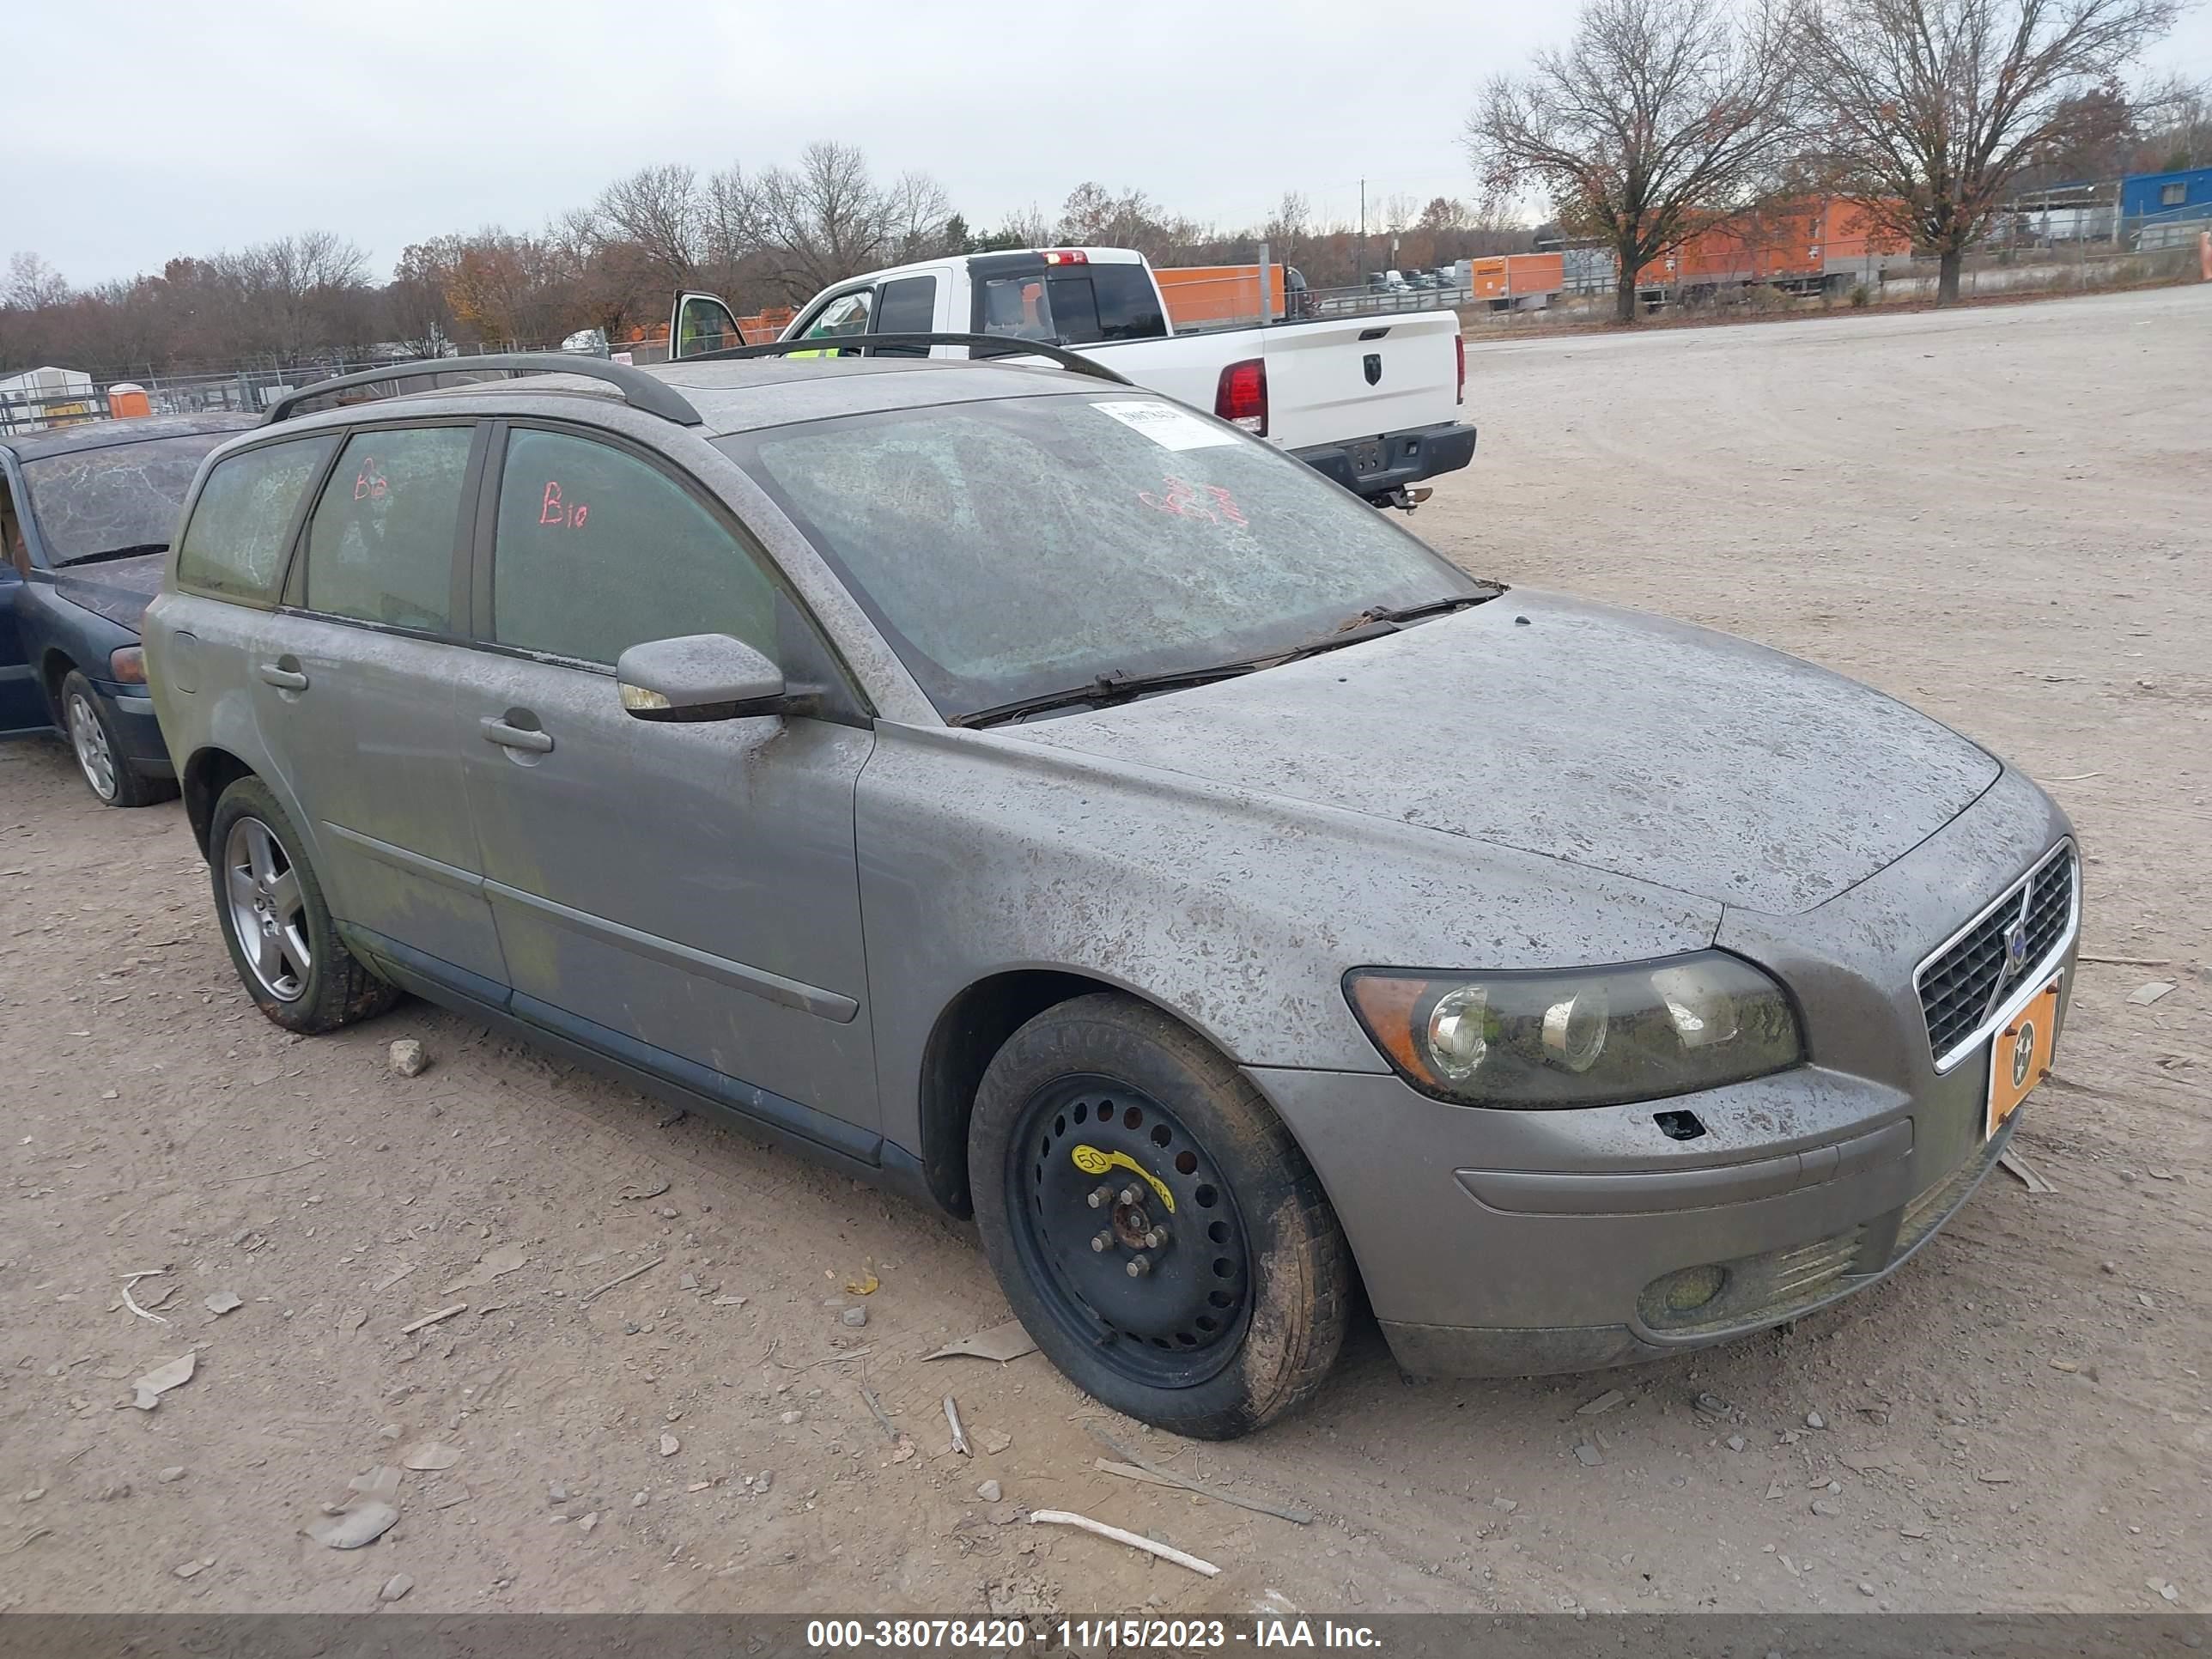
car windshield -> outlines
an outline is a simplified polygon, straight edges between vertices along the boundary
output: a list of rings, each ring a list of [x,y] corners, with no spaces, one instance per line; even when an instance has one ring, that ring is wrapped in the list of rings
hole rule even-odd
[[[181,506],[203,457],[234,434],[220,430],[121,441],[45,457],[24,462],[22,472],[32,518],[50,562],[60,566],[126,549],[153,550],[166,547],[175,529]]]
[[[1372,507],[1265,444],[1137,390],[1081,392],[858,416],[725,438],[719,444],[767,490],[836,570],[947,720],[1116,678],[1193,670],[1297,649],[1364,612],[1486,597],[1492,590],[1462,574]]]

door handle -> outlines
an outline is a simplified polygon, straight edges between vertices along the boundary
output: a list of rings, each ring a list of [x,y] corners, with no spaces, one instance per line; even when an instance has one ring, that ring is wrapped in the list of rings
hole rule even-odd
[[[258,665],[258,676],[264,683],[276,689],[296,691],[307,689],[310,682],[305,673],[283,667],[279,663],[270,662]]]
[[[511,724],[503,717],[488,716],[481,719],[480,725],[484,740],[507,748],[542,754],[551,751],[556,744],[552,735],[541,730],[523,728]]]

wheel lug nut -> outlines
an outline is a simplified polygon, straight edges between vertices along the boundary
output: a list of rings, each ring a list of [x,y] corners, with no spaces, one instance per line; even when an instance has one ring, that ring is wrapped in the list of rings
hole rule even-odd
[[[1147,1249],[1156,1250],[1164,1247],[1169,1241],[1169,1231],[1164,1227],[1156,1227],[1147,1231],[1143,1237],[1142,1242]]]
[[[1091,1191],[1087,1196],[1087,1202],[1090,1207],[1096,1209],[1103,1207],[1112,1200],[1113,1194],[1110,1187],[1102,1184]]]
[[[1139,1195],[1138,1189],[1132,1185],[1122,1188],[1118,1195],[1118,1201],[1124,1206],[1133,1206],[1138,1202]]]
[[[1127,1275],[1133,1278],[1141,1277],[1151,1271],[1151,1261],[1146,1255],[1139,1254],[1132,1257],[1126,1266],[1125,1270]]]
[[[1114,1241],[1114,1236],[1110,1231],[1103,1231],[1091,1239],[1091,1248],[1094,1253],[1103,1253],[1111,1248]]]

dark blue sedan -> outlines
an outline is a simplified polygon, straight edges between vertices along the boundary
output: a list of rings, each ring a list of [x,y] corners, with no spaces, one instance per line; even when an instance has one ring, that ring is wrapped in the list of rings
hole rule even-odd
[[[92,422],[42,432],[0,435],[0,735],[58,730],[69,739],[85,781],[100,800],[119,807],[147,805],[174,795],[177,786],[147,690],[140,642],[140,621],[160,582],[165,553],[184,499],[204,455],[254,419],[244,414]]]

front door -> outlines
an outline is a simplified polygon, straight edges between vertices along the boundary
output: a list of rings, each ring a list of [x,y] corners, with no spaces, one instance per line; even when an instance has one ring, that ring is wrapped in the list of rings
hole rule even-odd
[[[257,716],[272,752],[285,757],[296,797],[311,817],[334,915],[430,962],[415,963],[483,997],[502,996],[504,972],[460,775],[468,721],[455,702],[454,680],[473,653],[459,638],[467,590],[464,506],[472,498],[477,428],[465,422],[360,430],[349,436],[313,512],[282,609],[267,616],[249,673]]]
[[[569,432],[516,427],[507,439],[489,549],[480,546],[477,628],[484,642],[455,688],[467,724],[466,789],[519,1014],[848,1152],[872,1156],[877,1115],[854,837],[855,781],[873,741],[868,731],[811,719],[764,717],[691,724],[645,723],[622,710],[611,669],[623,650],[651,639],[725,632],[776,657],[776,592],[766,565],[702,495],[640,454]]]

